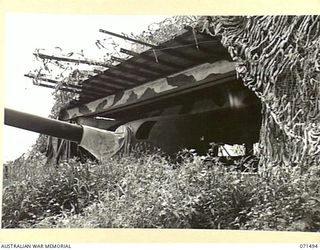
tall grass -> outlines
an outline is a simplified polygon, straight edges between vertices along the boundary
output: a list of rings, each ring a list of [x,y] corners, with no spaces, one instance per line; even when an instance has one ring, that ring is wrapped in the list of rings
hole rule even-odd
[[[234,166],[226,167],[214,158],[209,161],[203,157],[192,155],[184,156],[179,163],[174,163],[159,154],[142,154],[138,157],[133,155],[117,159],[112,159],[103,165],[94,162],[80,163],[73,160],[54,166],[46,164],[44,158],[40,156],[23,164],[11,164],[4,183],[3,196],[2,227],[68,227],[77,228],[81,227],[135,228],[200,228],[266,230],[320,231],[320,166],[312,166],[303,172],[298,168],[289,166],[261,170],[257,173],[245,173],[237,171]]]

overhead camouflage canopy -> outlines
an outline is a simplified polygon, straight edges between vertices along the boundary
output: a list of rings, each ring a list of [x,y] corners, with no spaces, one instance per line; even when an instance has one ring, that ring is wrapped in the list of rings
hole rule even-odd
[[[243,81],[245,85],[253,91],[260,99],[263,105],[263,119],[260,137],[261,161],[265,167],[269,167],[281,165],[298,165],[305,166],[316,165],[320,163],[320,39],[320,16],[222,16],[207,17],[202,25],[202,30],[212,35],[222,35],[221,43],[227,48],[233,60],[237,62],[236,68],[237,74]]]

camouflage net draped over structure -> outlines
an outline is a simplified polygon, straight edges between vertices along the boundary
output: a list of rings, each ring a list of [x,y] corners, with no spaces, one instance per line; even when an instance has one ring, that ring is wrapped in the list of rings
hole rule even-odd
[[[222,43],[228,50],[233,60],[237,62],[236,70],[238,75],[247,87],[254,91],[261,100],[263,108],[263,117],[260,140],[260,154],[262,164],[266,167],[282,165],[295,165],[306,166],[320,164],[320,26],[320,16],[235,16],[227,17],[215,16],[206,18],[201,29],[212,35],[222,35]]]

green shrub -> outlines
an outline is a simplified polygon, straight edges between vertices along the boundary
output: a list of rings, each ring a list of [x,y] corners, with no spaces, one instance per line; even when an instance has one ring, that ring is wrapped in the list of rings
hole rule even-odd
[[[254,193],[254,205],[249,213],[250,219],[247,223],[242,226],[241,229],[279,230],[300,231],[320,231],[320,166],[310,166],[307,170],[302,172],[301,168],[295,167],[279,167],[267,170],[261,173],[259,187]]]
[[[319,189],[320,167],[310,167],[303,172],[297,168],[291,167],[262,170],[258,173],[244,173],[235,170],[236,166],[226,167],[214,158],[210,161],[191,152],[184,152],[180,157],[179,163],[174,163],[158,153],[133,155],[111,160],[104,164],[89,162],[82,164],[73,160],[61,164],[57,167],[31,162],[10,172],[3,191],[3,204],[2,227],[77,227],[122,228],[205,228],[228,229],[269,230],[320,231],[320,194]]]

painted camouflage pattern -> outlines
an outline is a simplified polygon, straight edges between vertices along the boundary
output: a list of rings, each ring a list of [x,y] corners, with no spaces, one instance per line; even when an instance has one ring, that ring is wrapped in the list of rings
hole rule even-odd
[[[124,91],[119,91],[118,93],[111,95],[105,97],[64,111],[62,115],[62,120],[68,120],[83,116],[102,113],[120,106],[133,104],[142,101],[154,98],[158,95],[168,93],[173,90],[177,90],[185,88],[187,86],[198,85],[221,78],[222,75],[227,73],[234,72],[235,66],[233,62],[225,60],[223,60],[210,63],[205,63],[166,77],[150,82],[144,84]]]

